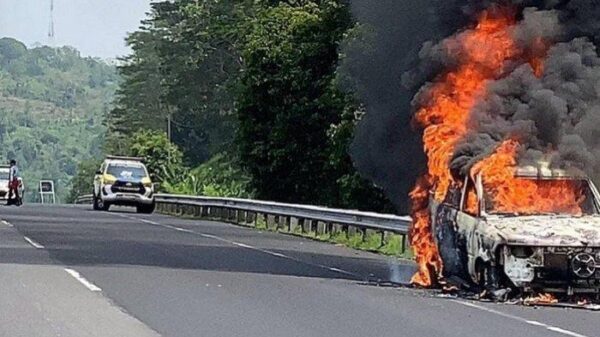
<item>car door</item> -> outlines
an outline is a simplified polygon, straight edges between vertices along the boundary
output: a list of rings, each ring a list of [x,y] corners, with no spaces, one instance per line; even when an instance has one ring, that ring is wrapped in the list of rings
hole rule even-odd
[[[434,233],[438,248],[439,253],[444,265],[443,276],[447,278],[457,277],[462,279],[465,275],[461,257],[458,250],[458,227],[457,218],[459,214],[459,210],[461,199],[461,190],[459,186],[454,186],[449,188],[445,199],[436,210],[434,228]]]
[[[470,275],[473,268],[475,258],[477,235],[476,235],[480,221],[480,204],[474,181],[467,177],[464,183],[460,206],[460,210],[457,215],[456,221],[457,225],[457,231],[455,240],[456,246],[457,257],[460,261],[464,276],[466,280],[471,279]]]

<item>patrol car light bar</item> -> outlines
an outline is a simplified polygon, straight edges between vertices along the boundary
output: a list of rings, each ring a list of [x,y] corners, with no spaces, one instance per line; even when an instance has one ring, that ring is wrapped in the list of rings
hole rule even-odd
[[[136,161],[141,162],[145,159],[140,157],[135,157],[117,156],[106,156],[106,159],[109,160],[117,160]]]

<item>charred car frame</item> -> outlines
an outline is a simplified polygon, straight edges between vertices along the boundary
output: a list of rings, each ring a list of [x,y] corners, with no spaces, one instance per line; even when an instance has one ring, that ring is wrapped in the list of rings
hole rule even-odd
[[[443,202],[439,202],[430,196],[430,212],[433,235],[444,264],[443,275],[449,279],[457,279],[489,289],[512,288],[526,292],[548,292],[569,295],[584,293],[600,297],[600,200],[598,192],[591,180],[584,173],[528,167],[517,170],[516,175],[519,179],[554,180],[568,180],[578,183],[585,193],[585,204],[581,215],[559,214],[539,214],[531,215],[509,214],[496,214],[490,211],[481,175],[465,178],[463,185],[450,187]],[[469,204],[476,204],[475,208],[467,209]]]

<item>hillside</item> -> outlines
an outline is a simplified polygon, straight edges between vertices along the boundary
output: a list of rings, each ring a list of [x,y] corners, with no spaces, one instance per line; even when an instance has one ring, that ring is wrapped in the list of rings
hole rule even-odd
[[[118,83],[118,76],[114,67],[96,59],[82,58],[76,50],[68,47],[58,48],[40,47],[29,49],[21,43],[13,39],[0,39],[0,161],[4,162],[12,157],[18,161],[28,189],[27,198],[29,202],[37,200],[37,184],[41,178],[55,180],[60,201],[64,201],[69,189],[69,184],[76,171],[77,164],[83,159],[100,154],[105,130],[102,122],[108,110]]]

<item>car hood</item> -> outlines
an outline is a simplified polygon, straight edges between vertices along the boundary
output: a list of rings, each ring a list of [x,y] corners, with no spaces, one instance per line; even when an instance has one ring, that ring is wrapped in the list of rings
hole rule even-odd
[[[522,216],[520,217],[489,217],[486,222],[493,227],[499,236],[503,238],[507,244],[518,244],[538,246],[587,246],[600,247],[600,217],[594,216],[575,217],[559,216]]]

